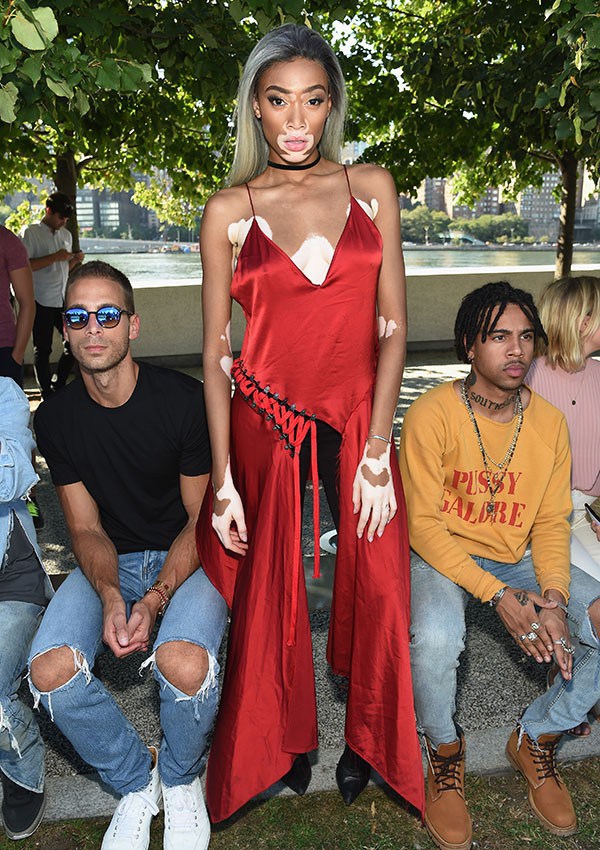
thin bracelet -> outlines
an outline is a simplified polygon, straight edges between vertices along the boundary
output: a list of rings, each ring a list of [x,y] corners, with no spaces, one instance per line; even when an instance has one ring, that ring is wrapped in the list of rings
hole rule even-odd
[[[367,439],[377,439],[383,441],[387,444],[389,444],[391,440],[381,435],[374,434],[370,434]]]
[[[500,588],[489,601],[489,605],[494,609],[500,601],[508,590],[508,586],[503,586],[505,587]]]
[[[159,596],[161,603],[158,612],[159,616],[162,616],[165,612],[169,604],[171,598],[173,594],[169,586],[164,581],[156,580],[154,584],[147,589],[146,594],[153,593]]]

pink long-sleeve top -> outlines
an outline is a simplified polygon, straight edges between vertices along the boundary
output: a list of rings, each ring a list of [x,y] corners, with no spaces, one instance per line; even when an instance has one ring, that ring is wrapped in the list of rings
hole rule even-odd
[[[558,367],[554,369],[547,363],[546,357],[534,359],[525,381],[529,387],[542,396],[562,412],[567,422],[571,446],[572,460],[571,487],[595,497],[600,495],[600,361],[590,358],[586,360],[585,368],[578,372],[570,373]]]

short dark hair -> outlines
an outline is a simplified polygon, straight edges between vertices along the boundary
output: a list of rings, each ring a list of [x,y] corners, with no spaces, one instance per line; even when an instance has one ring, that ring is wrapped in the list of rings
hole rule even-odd
[[[46,201],[46,207],[50,209],[53,213],[58,213],[68,218],[73,214],[73,206],[70,198],[66,194],[58,192],[50,194]]]
[[[107,279],[116,283],[121,287],[124,298],[124,308],[131,313],[135,312],[133,288],[129,279],[124,273],[108,263],[98,260],[94,260],[81,265],[71,272],[67,282],[65,294],[65,303],[66,303],[69,290],[79,279],[86,278]]]
[[[469,363],[468,351],[480,333],[483,343],[494,329],[508,304],[516,304],[531,323],[535,339],[540,337],[547,342],[547,338],[531,294],[523,290],[514,288],[506,280],[486,284],[468,294],[463,298],[457,314],[454,331],[454,341],[455,349],[459,362]]]

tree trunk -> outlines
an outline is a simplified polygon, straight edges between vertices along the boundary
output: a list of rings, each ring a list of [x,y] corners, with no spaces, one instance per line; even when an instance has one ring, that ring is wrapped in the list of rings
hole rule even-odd
[[[78,174],[74,155],[71,150],[67,150],[57,154],[56,161],[56,170],[54,178],[56,186],[58,191],[66,194],[69,198],[73,207],[73,213],[68,222],[67,226],[73,237],[73,251],[77,253],[80,249],[79,238],[79,230],[77,220],[77,209],[76,207]]]
[[[577,168],[578,163],[574,153],[568,152],[560,159],[561,178],[560,220],[555,271],[555,277],[560,278],[569,275],[571,271],[573,251],[573,244],[576,202]]]

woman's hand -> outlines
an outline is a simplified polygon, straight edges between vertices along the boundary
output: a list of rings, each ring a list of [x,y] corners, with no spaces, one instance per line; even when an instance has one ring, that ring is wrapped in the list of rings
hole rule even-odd
[[[212,525],[225,548],[238,554],[245,555],[248,548],[247,539],[247,532],[243,507],[240,496],[234,486],[230,470],[230,465],[228,461],[222,486],[214,492],[212,521]]]
[[[379,537],[383,535],[386,525],[395,515],[397,508],[390,463],[390,443],[378,438],[370,437],[366,443],[362,458],[358,466],[353,484],[353,499],[354,513],[360,513],[357,528],[357,537],[361,539],[368,522],[367,536],[370,543],[373,539],[376,532]]]

